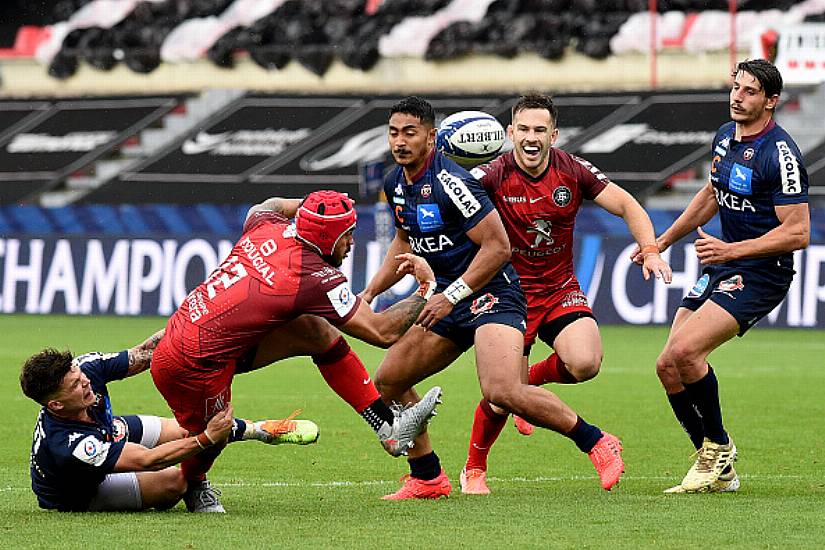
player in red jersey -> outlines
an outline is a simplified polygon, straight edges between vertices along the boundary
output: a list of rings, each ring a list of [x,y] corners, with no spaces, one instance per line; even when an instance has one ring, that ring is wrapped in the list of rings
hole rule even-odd
[[[193,433],[202,432],[210,418],[230,404],[232,379],[236,373],[252,370],[290,356],[310,355],[331,388],[348,403],[374,428],[386,450],[395,457],[404,453],[432,415],[440,395],[440,388],[433,388],[415,407],[390,409],[381,399],[362,363],[333,326],[371,344],[387,347],[397,340],[416,319],[434,289],[435,276],[426,261],[409,253],[400,256],[400,272],[413,274],[421,284],[420,291],[379,315],[351,291],[345,277],[338,268],[351,248],[356,217],[353,200],[335,191],[321,191],[310,194],[305,200],[273,198],[250,209],[242,235],[224,262],[202,283],[191,292],[169,320],[165,336],[155,351],[150,369],[156,386],[167,401],[181,426]],[[215,445],[182,463],[183,474],[190,486],[184,499],[190,512],[225,512],[205,475],[223,447]],[[287,218],[295,216],[294,226]]]
[[[575,276],[573,265],[573,233],[576,214],[585,199],[624,219],[631,233],[645,253],[642,269],[645,280],[652,274],[670,283],[671,269],[658,253],[653,226],[645,211],[631,195],[615,184],[590,163],[553,147],[558,135],[556,107],[547,95],[529,94],[521,97],[512,109],[512,123],[507,130],[515,149],[472,171],[487,190],[505,226],[512,247],[512,262],[518,273],[528,306],[527,329],[525,335],[524,364],[527,368],[530,349],[537,336],[553,348],[554,353],[529,367],[529,384],[540,385],[551,382],[569,384],[583,382],[597,376],[602,362],[602,347],[597,323]],[[489,489],[486,483],[487,455],[506,422],[506,412],[482,400],[476,411],[467,461],[461,476],[462,493],[487,494]],[[608,490],[617,483],[622,472],[621,442],[614,436],[603,431],[603,436],[587,451],[599,474],[602,486]],[[517,428],[526,435],[532,432],[532,424],[515,416]]]

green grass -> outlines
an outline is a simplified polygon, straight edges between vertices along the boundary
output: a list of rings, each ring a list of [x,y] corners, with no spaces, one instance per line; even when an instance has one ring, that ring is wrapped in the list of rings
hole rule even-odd
[[[438,382],[444,389],[444,402],[430,429],[433,443],[455,485],[452,498],[435,502],[383,502],[380,497],[398,486],[397,478],[407,471],[405,460],[388,458],[365,423],[328,389],[309,359],[293,359],[235,379],[232,402],[239,417],[280,417],[299,407],[322,427],[319,444],[307,447],[270,447],[253,442],[231,445],[209,475],[222,490],[227,516],[188,515],[180,505],[168,513],[63,515],[39,510],[29,487],[27,463],[37,406],[20,393],[17,379],[21,362],[45,345],[82,351],[117,351],[137,342],[164,324],[162,319],[5,316],[0,317],[2,375],[0,383],[5,421],[0,426],[0,531],[6,548],[78,548],[107,544],[117,548],[249,548],[262,547],[408,548],[466,547],[559,548],[720,547],[757,548],[815,548],[825,541],[825,488],[823,422],[825,415],[825,339],[820,331],[758,330],[725,346],[711,357],[719,376],[726,423],[740,450],[739,470],[743,485],[739,493],[720,495],[663,495],[660,491],[676,483],[690,466],[691,445],[674,420],[652,368],[667,332],[662,328],[603,327],[606,359],[600,376],[581,386],[552,387],[586,419],[621,436],[624,442],[627,471],[620,486],[609,493],[602,490],[589,461],[565,438],[547,431],[523,438],[508,424],[490,458],[490,497],[465,497],[458,492],[457,478],[465,457],[473,411],[480,394],[471,357],[466,355],[444,372],[420,385],[425,389]],[[116,412],[170,414],[146,374],[110,386]],[[353,343],[372,372],[383,352]],[[534,359],[547,351],[536,347]]]

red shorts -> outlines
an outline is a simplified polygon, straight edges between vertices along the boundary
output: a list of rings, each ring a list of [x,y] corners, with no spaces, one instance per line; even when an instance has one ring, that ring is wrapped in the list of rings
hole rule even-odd
[[[572,276],[567,284],[560,288],[550,291],[546,290],[525,292],[528,310],[527,317],[527,328],[524,338],[525,349],[535,342],[537,334],[542,326],[547,325],[558,318],[571,313],[582,312],[592,315],[592,311],[588,304],[587,297],[581,290],[578,281]]]
[[[172,410],[176,419],[180,425],[191,433],[200,433],[205,429],[209,419],[227,406],[231,398],[231,385],[237,362],[233,360],[220,364],[210,363],[208,370],[194,362],[181,358],[179,353],[174,353],[166,344],[166,339],[162,339],[154,352],[151,365],[151,372],[155,385]]]

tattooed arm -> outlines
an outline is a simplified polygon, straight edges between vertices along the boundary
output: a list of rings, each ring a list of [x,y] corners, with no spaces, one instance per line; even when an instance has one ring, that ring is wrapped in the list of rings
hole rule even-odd
[[[140,373],[149,368],[154,350],[164,335],[165,328],[155,333],[140,344],[129,349],[128,352],[128,360],[129,364],[126,376],[128,377]]]

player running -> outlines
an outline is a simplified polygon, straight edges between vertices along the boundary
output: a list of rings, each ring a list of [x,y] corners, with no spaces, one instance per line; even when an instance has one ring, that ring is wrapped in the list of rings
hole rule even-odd
[[[143,415],[114,416],[107,388],[109,382],[138,374],[149,367],[152,353],[164,333],[159,331],[141,344],[119,353],[88,353],[74,358],[71,353],[48,348],[30,357],[21,369],[20,382],[23,393],[42,405],[33,437],[30,464],[32,487],[41,508],[65,511],[130,511],[171,508],[183,497],[187,486],[180,469],[172,466],[216,443],[255,439],[271,444],[290,443],[311,443],[317,439],[318,427],[310,421],[289,419],[254,422],[232,418],[230,409],[210,420],[202,433],[192,436],[172,419]]]
[[[780,304],[787,294],[793,278],[793,251],[807,248],[810,236],[810,220],[808,204],[808,178],[800,150],[790,136],[773,119],[783,85],[781,74],[773,64],[762,59],[740,62],[732,73],[734,79],[730,95],[730,121],[719,128],[711,146],[712,158],[709,183],[698,192],[683,212],[657,240],[658,249],[663,251],[694,230],[699,230],[695,249],[703,269],[701,277],[683,300],[674,317],[669,338],[656,364],[657,373],[676,417],[697,449],[697,459],[680,484],[665,491],[669,493],[735,492],[741,484],[733,466],[738,450],[723,426],[717,379],[707,360],[708,354],[735,336],[743,336],[754,324]],[[700,228],[719,212],[723,238],[710,236]]]
[[[489,194],[504,223],[512,249],[512,259],[527,300],[527,329],[524,339],[523,366],[527,369],[530,350],[537,336],[554,349],[549,357],[530,366],[528,380],[531,385],[550,383],[575,384],[594,378],[600,370],[603,354],[598,325],[575,276],[573,262],[573,238],[575,218],[584,200],[590,200],[611,213],[624,219],[632,235],[645,251],[642,271],[646,280],[651,274],[670,283],[672,270],[660,257],[654,243],[654,229],[645,211],[631,195],[608,179],[589,162],[553,147],[558,135],[558,110],[548,95],[528,94],[521,97],[511,109],[512,123],[507,130],[515,149],[472,171]],[[462,492],[466,494],[489,494],[490,490],[486,482],[487,460],[491,448],[506,423],[506,412],[483,399],[476,408],[467,461],[460,477]],[[588,455],[598,471],[603,488],[609,490],[618,482],[623,469],[620,440],[606,432],[600,432],[598,438],[584,441],[578,448]],[[516,415],[516,426],[525,436],[533,432],[533,425]]]
[[[415,325],[388,352],[375,374],[376,385],[385,399],[415,401],[414,384],[450,365],[460,354],[475,345],[476,367],[484,400],[525,417],[539,425],[565,434],[579,445],[591,448],[603,437],[599,428],[586,423],[550,391],[521,383],[520,377],[526,308],[518,277],[509,261],[510,248],[503,224],[484,190],[468,172],[435,150],[435,115],[430,103],[411,96],[392,106],[389,122],[389,144],[398,167],[386,178],[384,190],[395,211],[396,234],[382,266],[363,293],[368,301],[398,281],[396,255],[410,250],[425,257],[433,267],[440,292],[431,298]],[[436,498],[449,495],[452,487],[424,431],[409,454],[410,476],[401,488],[384,499]]]
[[[394,456],[406,453],[414,438],[433,414],[441,393],[439,387],[432,388],[418,406],[392,409],[382,401],[363,364],[330,322],[344,332],[372,344],[386,347],[396,341],[415,320],[434,289],[434,273],[423,259],[410,254],[398,256],[399,273],[411,273],[422,283],[417,293],[379,315],[351,292],[344,274],[338,268],[352,246],[356,215],[353,201],[345,195],[331,191],[317,191],[303,200],[274,198],[252,208],[245,223],[242,236],[223,263],[189,295],[167,323],[166,335],[155,352],[151,367],[152,378],[182,427],[194,433],[203,430],[209,419],[230,404],[232,377],[290,356],[311,355],[329,386],[358,412],[375,431],[386,450]],[[190,488],[183,500],[191,512],[225,512],[205,475],[223,447],[218,445],[182,462],[182,470]]]

